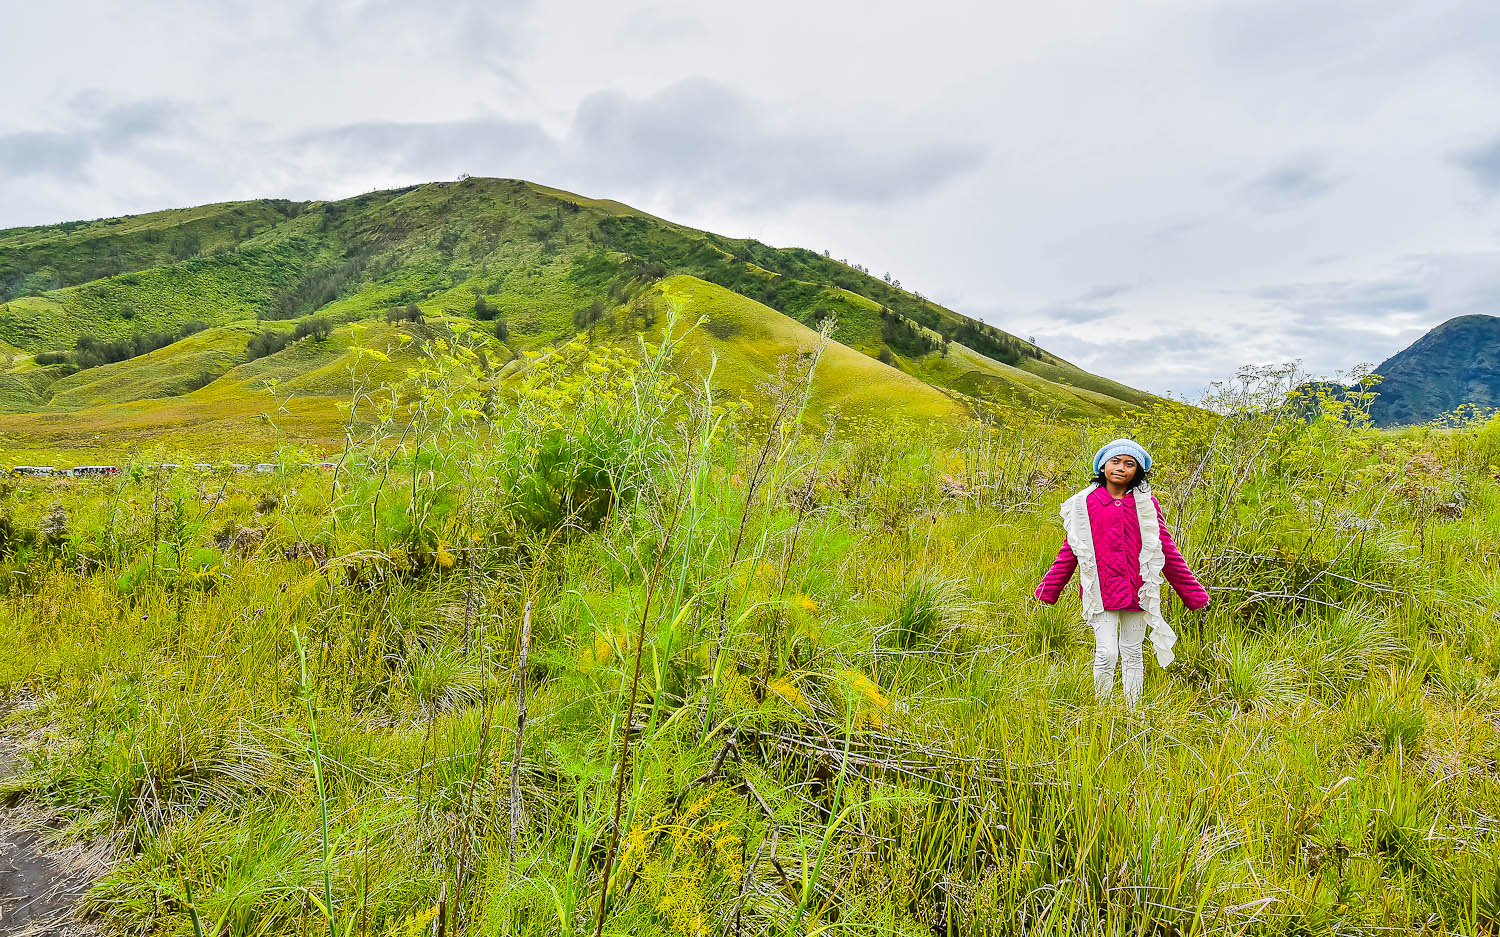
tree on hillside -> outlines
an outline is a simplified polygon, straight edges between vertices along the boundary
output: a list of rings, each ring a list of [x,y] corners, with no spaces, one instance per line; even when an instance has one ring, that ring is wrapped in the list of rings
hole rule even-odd
[[[265,330],[252,337],[247,344],[246,361],[253,361],[277,353],[286,347],[290,342],[290,337],[287,333],[273,330]]]
[[[320,316],[300,321],[296,326],[293,337],[296,341],[306,337],[312,337],[315,341],[322,342],[327,340],[331,333],[332,325],[326,318]]]
[[[592,341],[595,326],[603,317],[605,306],[602,300],[596,298],[589,306],[582,307],[575,311],[573,319],[575,326],[581,329],[588,328],[590,337]]]

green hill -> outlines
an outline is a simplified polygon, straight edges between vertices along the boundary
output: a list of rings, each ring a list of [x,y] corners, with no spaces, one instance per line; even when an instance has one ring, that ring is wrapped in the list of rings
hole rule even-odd
[[[726,390],[751,397],[783,356],[810,346],[820,322],[835,316],[834,345],[824,360],[816,402],[862,413],[948,420],[993,402],[1081,416],[1115,414],[1149,396],[1095,375],[1005,333],[814,251],[778,248],[683,227],[612,201],[594,200],[518,180],[471,179],[370,193],[342,201],[297,203],[275,200],[219,204],[112,219],[0,231],[0,415],[0,448],[11,450],[57,445],[59,431],[80,439],[108,438],[128,412],[131,440],[159,433],[207,437],[227,416],[262,406],[267,379],[303,403],[348,395],[349,333],[337,328],[327,340],[303,339],[252,363],[247,348],[261,332],[286,332],[314,313],[333,325],[463,317],[489,336],[501,361],[587,332],[592,340],[616,341],[659,327],[668,298],[689,318],[705,317],[705,329],[688,342],[698,360],[714,352]],[[288,426],[315,443],[327,419]]]
[[[1449,320],[1434,328],[1407,348],[1383,362],[1374,372],[1382,377],[1370,408],[1371,418],[1379,427],[1427,422],[1466,404],[1492,409],[1500,406],[1500,317],[1471,315]]]

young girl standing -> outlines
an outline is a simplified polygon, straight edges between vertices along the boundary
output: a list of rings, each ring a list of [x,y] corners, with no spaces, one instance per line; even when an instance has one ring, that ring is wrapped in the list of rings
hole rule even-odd
[[[1160,588],[1165,577],[1191,611],[1205,608],[1210,600],[1175,546],[1147,480],[1152,461],[1150,454],[1132,439],[1117,439],[1101,448],[1094,456],[1095,478],[1089,487],[1067,499],[1060,510],[1066,539],[1054,563],[1034,593],[1041,602],[1053,605],[1077,568],[1080,575],[1083,616],[1095,633],[1096,649],[1093,660],[1095,691],[1102,701],[1111,696],[1117,659],[1121,663],[1124,698],[1130,707],[1139,699],[1144,680],[1143,642],[1148,632],[1160,666],[1171,665],[1176,635],[1162,616]]]

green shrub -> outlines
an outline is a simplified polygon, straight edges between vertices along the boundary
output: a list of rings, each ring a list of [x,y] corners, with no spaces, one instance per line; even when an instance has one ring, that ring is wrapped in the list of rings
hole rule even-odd
[[[1420,702],[1399,700],[1377,689],[1367,694],[1357,702],[1356,709],[1361,724],[1361,734],[1372,744],[1387,752],[1415,754],[1426,728],[1426,714]]]
[[[515,514],[525,526],[536,532],[550,532],[567,526],[585,530],[596,529],[608,515],[622,495],[628,497],[634,493],[626,481],[629,455],[618,443],[607,438],[556,431],[539,440],[529,463],[509,476],[506,486],[513,501]]]
[[[898,594],[890,612],[885,636],[888,644],[904,650],[941,640],[949,630],[959,623],[967,606],[957,582],[930,572],[921,572],[910,578]]]
[[[307,337],[312,337],[315,341],[322,342],[327,340],[332,330],[332,323],[324,317],[318,316],[298,321],[293,334],[293,340],[300,340]]]
[[[1273,656],[1275,647],[1253,640],[1248,640],[1239,633],[1234,633],[1217,642],[1212,653],[1220,668],[1222,692],[1242,711],[1292,703],[1299,696],[1290,662]]]
[[[251,338],[247,344],[246,361],[252,361],[274,354],[282,350],[290,344],[293,338],[287,333],[274,330],[264,330]]]

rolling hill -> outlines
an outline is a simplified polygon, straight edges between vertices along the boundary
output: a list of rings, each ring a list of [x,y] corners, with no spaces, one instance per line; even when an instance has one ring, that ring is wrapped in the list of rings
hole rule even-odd
[[[1428,422],[1463,405],[1500,409],[1500,318],[1483,315],[1468,315],[1449,320],[1429,331],[1410,346],[1382,363],[1374,372],[1382,377],[1370,408],[1371,420],[1380,427]]]
[[[316,447],[337,438],[336,402],[349,392],[356,325],[361,346],[383,348],[391,360],[374,369],[373,380],[400,377],[414,352],[398,335],[430,336],[456,318],[469,320],[502,362],[583,333],[595,341],[615,341],[658,328],[669,304],[705,324],[690,336],[689,362],[718,357],[715,378],[727,394],[751,397],[782,357],[809,347],[821,322],[835,316],[834,340],[815,387],[817,405],[878,418],[955,420],[993,403],[1079,416],[1116,414],[1149,396],[1085,371],[1030,344],[825,255],[694,230],[633,209],[518,180],[472,179],[375,192],[336,202],[237,202],[51,226],[0,230],[0,451],[47,453],[139,448],[165,439],[212,449],[228,436],[257,447],[289,441]],[[329,324],[330,334],[293,338],[310,317]]]

